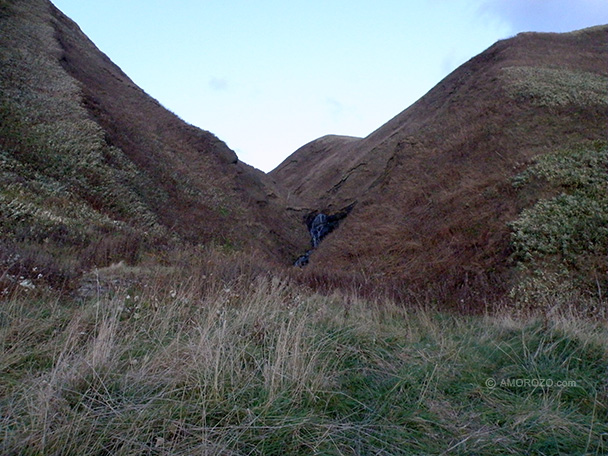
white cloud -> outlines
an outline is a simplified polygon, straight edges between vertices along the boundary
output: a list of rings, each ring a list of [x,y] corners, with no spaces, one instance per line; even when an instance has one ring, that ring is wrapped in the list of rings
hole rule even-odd
[[[227,90],[229,85],[227,79],[223,78],[212,77],[209,81],[209,87],[214,90],[216,91],[220,91]]]
[[[344,103],[342,103],[336,99],[331,97],[326,97],[325,102],[327,105],[332,115],[337,116],[341,115],[344,112],[345,108],[343,104]]]
[[[553,32],[566,32],[591,26],[604,24],[608,23],[608,2],[604,0],[484,0],[481,5],[480,10],[482,14],[497,18],[508,25],[513,33],[524,31]]]

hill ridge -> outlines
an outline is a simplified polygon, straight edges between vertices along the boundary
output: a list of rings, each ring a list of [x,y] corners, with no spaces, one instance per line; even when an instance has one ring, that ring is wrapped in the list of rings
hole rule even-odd
[[[486,64],[497,58],[512,59],[511,50],[522,46],[521,40],[530,40],[551,41],[556,38],[573,37],[589,34],[607,34],[608,24],[564,33],[523,32],[514,37],[499,41],[480,54],[473,57],[448,75],[413,104],[359,141],[346,147],[341,144],[335,144],[325,148],[328,157],[335,156],[341,162],[329,166],[336,175],[334,168],[342,166],[345,160],[357,164],[362,160],[362,155],[369,154],[377,144],[387,140],[393,135],[397,135],[405,129],[410,141],[417,141],[414,136],[418,128],[432,124],[432,114],[442,107],[439,103],[454,103],[444,92],[455,93],[466,76],[465,71],[486,70]],[[300,156],[309,153],[307,149],[318,147],[317,141],[333,136],[328,135],[303,145],[269,173],[276,180],[309,201],[313,192],[313,199],[320,198],[321,207],[331,201],[331,197],[323,197],[315,190],[321,188],[327,193],[336,183],[323,185],[319,176],[323,176],[323,171],[314,170],[301,179],[310,190],[294,189],[290,179],[295,179],[285,169],[290,163],[307,161]],[[577,65],[591,69],[601,68],[602,49],[596,49],[597,53],[591,60],[589,55],[579,55],[573,57]],[[528,63],[536,68],[543,60],[542,49],[536,49],[534,59],[530,57]],[[418,112],[425,110],[426,119],[420,119]],[[564,62],[553,65],[563,70]],[[391,155],[385,155],[383,162],[387,163]],[[353,165],[346,165],[347,169],[352,169]],[[295,174],[301,174],[303,170],[298,170]],[[360,189],[369,187],[356,185]],[[327,158],[319,165],[327,163]],[[325,174],[332,173],[328,170]]]
[[[531,232],[522,216],[542,219],[548,206],[576,215],[569,222],[586,227],[595,226],[586,213],[565,206],[576,200],[591,208],[589,195],[598,195],[598,188],[553,201],[556,192],[568,190],[567,184],[540,180],[520,188],[513,183],[539,162],[574,166],[575,160],[560,158],[562,153],[584,157],[583,163],[600,163],[602,158],[608,100],[607,25],[561,34],[525,33],[499,41],[452,72],[422,98],[364,138],[328,135],[304,145],[268,175],[239,161],[235,153],[211,133],[185,123],[142,90],[85,36],[77,25],[46,0],[10,1],[0,2],[0,60],[0,232],[0,263],[11,277],[57,277],[50,281],[57,285],[75,273],[125,260],[132,263],[177,249],[219,248],[231,252],[248,252],[265,263],[288,266],[309,249],[309,222],[321,214],[336,222],[309,254],[307,270],[293,272],[308,283],[394,291],[400,293],[432,292],[453,302],[490,295],[503,297],[518,284],[522,262],[514,254],[531,250],[513,231]],[[580,258],[565,265],[563,257],[554,266],[570,272]],[[582,252],[595,265],[597,250]],[[45,265],[45,272],[31,275]]]

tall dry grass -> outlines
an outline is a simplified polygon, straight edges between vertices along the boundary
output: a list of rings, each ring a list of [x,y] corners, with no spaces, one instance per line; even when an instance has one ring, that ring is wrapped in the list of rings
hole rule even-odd
[[[173,257],[173,265],[151,269],[121,265],[96,271],[99,292],[86,298],[61,300],[24,290],[4,298],[0,330],[1,453],[9,455],[67,454],[90,455],[303,454],[603,454],[608,447],[605,326],[562,311],[553,315],[518,317],[511,315],[461,316],[442,313],[430,307],[406,308],[383,298],[375,301],[347,293],[317,294],[284,278],[263,272],[256,264],[235,255],[211,252],[196,264],[189,255],[182,258],[191,268],[175,266],[181,259]],[[524,388],[509,383],[512,379],[574,381],[576,386]],[[490,377],[498,383],[494,388],[485,384]]]

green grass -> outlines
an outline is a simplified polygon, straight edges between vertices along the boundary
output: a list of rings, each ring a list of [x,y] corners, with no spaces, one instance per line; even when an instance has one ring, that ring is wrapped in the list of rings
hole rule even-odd
[[[506,89],[509,95],[518,100],[526,100],[537,106],[556,107],[572,105],[587,106],[592,105],[605,106],[608,102],[608,77],[595,73],[565,69],[518,66],[503,68],[501,76],[506,83]]]
[[[0,338],[2,374],[0,381],[2,415],[0,438],[3,455],[74,454],[84,455],[119,454],[248,454],[252,455],[473,454],[605,454],[608,448],[605,327],[569,313],[518,319],[502,315],[473,317],[451,315],[428,309],[408,310],[388,302],[374,303],[345,294],[322,296],[290,284],[285,280],[244,271],[230,280],[220,266],[191,277],[178,270],[129,270],[140,279],[106,291],[94,300],[58,302],[47,297],[31,300],[28,290],[7,298],[2,306]],[[127,270],[112,272],[128,276]]]
[[[44,2],[0,2],[0,223],[0,453],[10,455],[72,454],[77,455],[245,455],[379,455],[476,454],[600,455],[608,453],[607,349],[605,294],[599,274],[605,271],[606,221],[605,144],[546,155],[513,182],[520,192],[541,181],[552,193],[525,210],[512,226],[514,258],[519,264],[526,308],[541,308],[536,315],[511,316],[512,308],[491,316],[458,316],[419,306],[415,310],[386,301],[372,302],[344,292],[324,296],[265,272],[263,263],[238,256],[240,238],[227,235],[217,241],[218,249],[193,247],[193,253],[151,250],[160,257],[142,259],[141,241],[172,240],[153,209],[168,202],[168,194],[137,169],[122,151],[112,146],[82,105],[81,86],[63,70],[55,56],[54,30],[45,20]],[[605,77],[550,69],[511,68],[504,71],[511,95],[548,106],[605,104]],[[192,181],[176,172],[168,173],[184,195],[213,202],[219,216],[243,215],[222,192],[204,194]],[[582,304],[594,312],[595,322],[578,313]]]
[[[152,243],[171,238],[167,229],[159,223],[153,208],[165,203],[168,197],[120,150],[110,145],[102,128],[91,119],[83,104],[82,87],[62,67],[56,56],[59,51],[52,24],[45,19],[47,5],[43,2],[1,2],[0,7],[0,59],[2,63],[0,70],[0,233],[4,244],[0,247],[0,264],[7,261],[12,251],[17,251],[19,257],[28,256],[35,248],[58,257],[63,266],[71,262],[75,272],[93,265],[104,266],[127,257],[120,255],[124,243],[119,239],[136,238]],[[119,245],[110,253],[108,247],[117,239]],[[29,275],[21,263],[19,274]],[[100,255],[96,255],[100,245],[105,246]],[[41,258],[36,267],[46,267]]]
[[[543,155],[534,164],[514,179],[513,184],[522,194],[526,194],[526,189],[540,184],[555,196],[543,197],[530,207],[523,210],[518,218],[511,223],[514,255],[521,278],[512,295],[526,304],[554,305],[560,295],[568,300],[578,295],[587,303],[596,300],[591,310],[597,312],[608,291],[606,287],[606,257],[608,253],[608,189],[606,181],[606,170],[608,166],[608,148],[604,141]]]

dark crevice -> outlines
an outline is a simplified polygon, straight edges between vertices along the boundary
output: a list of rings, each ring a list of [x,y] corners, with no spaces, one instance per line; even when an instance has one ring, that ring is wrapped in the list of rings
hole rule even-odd
[[[326,236],[337,228],[342,220],[347,217],[350,212],[356,203],[350,205],[335,213],[329,215],[324,212],[314,211],[308,214],[305,218],[305,222],[307,226],[311,241],[311,247],[305,254],[301,256],[294,262],[294,266],[303,267],[308,264],[310,255],[314,249],[318,247],[321,242]]]

